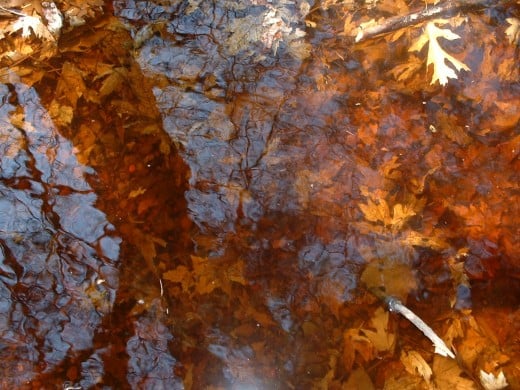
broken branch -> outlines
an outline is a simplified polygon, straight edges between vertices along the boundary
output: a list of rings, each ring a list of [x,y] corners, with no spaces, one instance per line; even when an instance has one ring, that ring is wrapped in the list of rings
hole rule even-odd
[[[424,21],[438,18],[447,14],[452,14],[463,11],[475,10],[485,8],[492,4],[496,5],[502,2],[492,2],[489,0],[460,0],[458,1],[451,1],[402,16],[402,15],[391,17],[380,22],[376,25],[370,26],[365,28],[359,27],[355,40],[356,43],[372,39],[380,35],[392,32],[404,28],[418,24]]]

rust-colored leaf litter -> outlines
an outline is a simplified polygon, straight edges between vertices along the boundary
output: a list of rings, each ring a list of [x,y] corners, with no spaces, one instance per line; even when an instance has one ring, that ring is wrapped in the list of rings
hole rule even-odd
[[[481,389],[520,388],[520,140],[519,3],[514,1],[341,1],[129,1],[4,2],[0,6],[0,322],[1,388],[64,389]]]

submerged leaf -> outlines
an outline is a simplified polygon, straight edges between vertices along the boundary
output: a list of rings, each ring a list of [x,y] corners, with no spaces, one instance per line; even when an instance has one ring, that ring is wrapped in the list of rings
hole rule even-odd
[[[362,329],[361,333],[365,335],[379,352],[390,351],[392,350],[395,344],[395,334],[388,331],[388,327],[389,313],[380,306],[375,312],[371,322],[375,330]]]
[[[454,70],[446,64],[446,61],[458,71],[463,70],[470,71],[469,67],[443,50],[438,41],[438,37],[450,40],[460,39],[460,36],[454,33],[449,29],[442,29],[436,26],[435,23],[446,24],[446,20],[437,20],[427,23],[425,30],[415,43],[409,49],[409,51],[421,51],[425,44],[429,42],[427,65],[433,64],[433,74],[431,84],[434,84],[437,80],[442,85],[446,85],[449,78],[457,79],[457,75]]]
[[[496,376],[492,373],[487,373],[480,369],[480,380],[483,387],[487,390],[499,390],[505,388],[509,385],[502,371]]]
[[[506,20],[510,25],[506,30],[505,32],[509,39],[510,43],[515,44],[520,44],[520,19],[514,18],[507,18]]]
[[[424,359],[419,352],[415,351],[410,351],[408,352],[403,352],[400,359],[403,364],[408,372],[412,374],[417,374],[421,376],[425,381],[429,383],[431,379],[432,374],[432,370],[428,364]]]

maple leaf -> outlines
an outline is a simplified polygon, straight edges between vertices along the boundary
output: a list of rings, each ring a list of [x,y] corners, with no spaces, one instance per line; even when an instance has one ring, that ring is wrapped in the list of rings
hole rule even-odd
[[[222,291],[229,295],[231,293],[232,283],[233,282],[243,285],[247,283],[244,277],[244,265],[243,261],[238,261],[224,268],[220,267],[211,260],[206,258],[195,256],[191,256],[194,271],[190,271],[186,266],[181,265],[174,269],[166,272],[162,275],[164,279],[176,283],[181,283],[183,290],[188,292],[191,287],[194,287],[194,292],[201,295],[208,294],[218,288],[222,289]]]
[[[384,199],[380,199],[378,203],[373,202],[371,199],[368,199],[367,204],[360,204],[359,207],[368,221],[377,223],[378,222],[382,222],[386,225],[391,219],[390,215],[390,211],[388,205]]]
[[[425,30],[412,46],[409,49],[409,51],[421,51],[425,44],[429,43],[428,51],[427,66],[433,64],[433,72],[431,84],[434,84],[437,80],[443,86],[447,84],[449,78],[458,78],[453,68],[445,64],[447,60],[457,71],[464,70],[469,71],[470,69],[467,65],[452,56],[442,49],[437,39],[441,37],[448,40],[460,39],[460,36],[454,33],[449,29],[444,29],[437,27],[435,23],[442,24],[448,23],[447,20],[438,19],[427,23]]]
[[[439,389],[453,389],[464,390],[475,389],[477,388],[474,382],[461,376],[464,373],[455,360],[439,356],[435,356],[433,364],[433,371],[435,378],[435,383]]]
[[[400,359],[404,366],[407,371],[411,374],[419,374],[425,381],[429,383],[432,375],[432,370],[426,362],[420,353],[414,350],[407,352],[402,352]]]
[[[372,325],[376,331],[365,329],[361,329],[360,332],[365,335],[376,349],[376,350],[381,352],[386,351],[390,351],[394,348],[396,338],[394,333],[390,333],[387,328],[388,324],[389,317],[389,313],[380,306],[375,312],[373,317],[371,320]]]

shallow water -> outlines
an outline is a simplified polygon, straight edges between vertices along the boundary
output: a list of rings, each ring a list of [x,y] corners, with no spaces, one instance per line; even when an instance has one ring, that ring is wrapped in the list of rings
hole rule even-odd
[[[398,82],[388,73],[401,62],[407,47],[400,41],[349,46],[339,34],[344,16],[333,8],[306,15],[317,27],[305,27],[303,2],[251,2],[248,8],[234,2],[157,2],[113,1],[93,22],[62,35],[58,53],[43,66],[45,74],[33,84],[23,78],[0,85],[0,162],[1,328],[2,386],[8,388],[203,388],[264,389],[351,388],[361,383],[379,388],[403,388],[407,374],[400,360],[403,352],[419,350],[437,371],[431,343],[396,313],[381,323],[383,305],[369,290],[378,287],[407,304],[445,338],[458,322],[470,328],[471,317],[480,325],[479,351],[490,360],[469,359],[467,329],[451,338],[460,353],[465,380],[475,380],[473,369],[498,360],[512,385],[520,384],[518,336],[520,284],[519,259],[520,86],[518,68],[503,69],[518,58],[518,50],[501,35],[500,22],[518,11],[511,6],[468,17],[481,36],[452,47],[473,68],[444,88],[430,84],[424,71],[407,83]],[[265,21],[268,12],[283,16],[261,31],[255,20]],[[283,29],[286,42],[277,40]],[[376,333],[385,341],[374,342]]]

